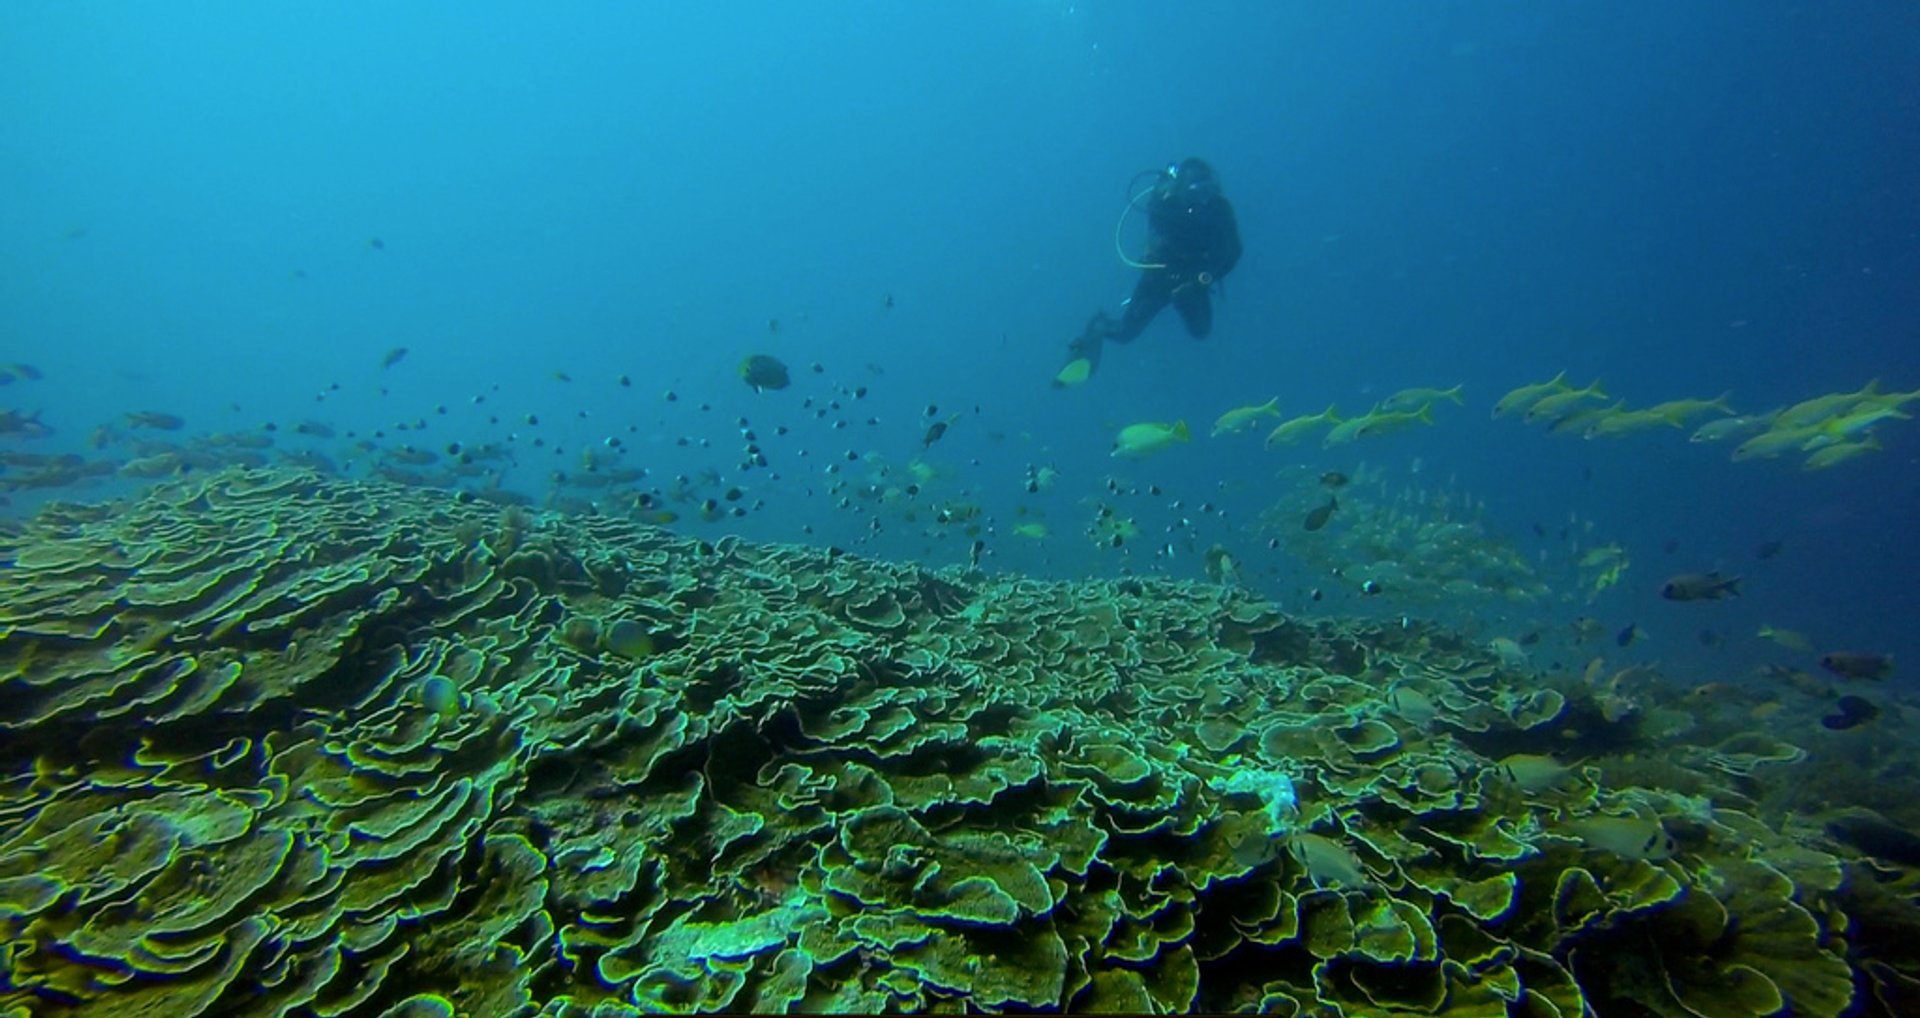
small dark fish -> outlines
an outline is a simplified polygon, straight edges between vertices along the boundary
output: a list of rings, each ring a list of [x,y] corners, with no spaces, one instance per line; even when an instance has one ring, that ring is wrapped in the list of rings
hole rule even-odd
[[[894,307],[894,297],[889,293],[883,297],[883,308],[890,309]]]
[[[1882,680],[1890,674],[1893,668],[1892,655],[1848,652],[1833,652],[1823,655],[1819,660],[1820,666],[1840,678]]]
[[[1343,473],[1336,471],[1329,471],[1322,474],[1319,479],[1321,484],[1329,488],[1338,488],[1349,484],[1349,477]]]
[[[181,417],[165,413],[150,411],[127,412],[125,418],[130,428],[150,428],[158,430],[174,431],[182,428],[185,422]]]
[[[1662,544],[1663,553],[1670,555],[1674,554],[1679,548],[1680,544],[1677,539],[1669,539]]]
[[[1363,582],[1360,587],[1360,591],[1363,595],[1372,596],[1377,595],[1383,592],[1383,586],[1377,581],[1370,579]]]
[[[371,249],[383,251],[386,247],[384,240],[378,237],[369,238],[368,245]]]
[[[775,334],[779,333],[780,325],[778,318],[769,318],[767,323],[769,332]]]
[[[754,354],[742,361],[738,370],[741,378],[757,391],[785,389],[790,383],[790,376],[786,365],[776,358],[762,354]]]
[[[929,447],[943,436],[948,429],[949,425],[947,421],[936,421],[928,427],[923,437],[923,449]]]
[[[1722,577],[1717,571],[1700,574],[1682,574],[1671,578],[1661,587],[1661,597],[1675,601],[1722,600],[1739,595],[1740,577]]]
[[[336,433],[334,428],[324,422],[308,420],[297,424],[292,430],[299,434],[320,438],[334,438]]]
[[[1870,701],[1858,696],[1848,695],[1840,698],[1836,704],[1837,712],[1823,717],[1820,722],[1824,728],[1836,731],[1848,730],[1873,720],[1879,715],[1880,709]]]
[[[1542,634],[1536,630],[1527,633],[1518,638],[1516,642],[1521,646],[1532,646],[1538,644],[1542,638]]]
[[[1722,642],[1722,636],[1711,628],[1702,628],[1698,634],[1698,639],[1702,646],[1712,648],[1720,646]]]
[[[1326,525],[1337,508],[1337,500],[1331,496],[1327,503],[1311,511],[1305,518],[1303,524],[1305,530],[1310,532],[1320,530]]]
[[[1770,559],[1778,555],[1783,547],[1783,541],[1775,539],[1763,542],[1755,548],[1754,555],[1756,559],[1765,560]]]
[[[2,410],[0,414],[0,435],[12,435],[24,438],[40,438],[52,435],[54,430],[40,421],[40,410],[25,414],[15,410]]]
[[[1909,867],[1920,868],[1920,836],[1886,821],[1875,814],[1860,812],[1840,816],[1826,823],[1825,828],[1828,834],[1836,839],[1878,859]]]
[[[387,369],[398,363],[408,355],[408,348],[402,346],[390,349],[383,357],[380,365],[382,369]]]
[[[33,381],[41,380],[44,376],[40,370],[32,365],[24,363],[15,363],[10,366],[13,373],[26,380]]]
[[[557,370],[551,373],[554,380],[564,383],[569,383],[573,381],[571,377],[567,372]]]
[[[1616,645],[1623,648],[1631,646],[1646,634],[1635,622],[1620,630],[1615,639]]]

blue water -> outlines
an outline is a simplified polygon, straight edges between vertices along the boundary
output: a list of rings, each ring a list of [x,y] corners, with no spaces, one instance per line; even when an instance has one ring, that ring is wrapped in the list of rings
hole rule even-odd
[[[1271,550],[1255,518],[1322,470],[1379,471],[1393,484],[1470,493],[1493,531],[1556,563],[1579,551],[1554,535],[1571,518],[1585,546],[1618,541],[1635,563],[1618,589],[1468,622],[1507,635],[1583,613],[1650,632],[1634,651],[1686,682],[1734,678],[1763,660],[1811,665],[1750,638],[1761,622],[1807,631],[1818,648],[1886,652],[1916,663],[1920,427],[1882,427],[1883,452],[1827,472],[1804,473],[1793,459],[1742,464],[1670,431],[1588,442],[1488,417],[1499,394],[1563,370],[1638,405],[1726,391],[1749,413],[1881,379],[1891,389],[1920,385],[1920,9],[1908,4],[1701,4],[1627,10],[1607,5],[1028,4],[578,5],[528,10],[469,4],[284,6],[13,3],[0,7],[0,360],[32,363],[46,378],[0,387],[0,409],[39,412],[56,435],[0,448],[125,459],[129,440],[94,451],[88,437],[130,409],[180,413],[193,435],[278,425],[280,449],[323,448],[356,477],[377,457],[352,445],[379,429],[376,448],[513,441],[509,486],[544,500],[554,471],[578,472],[581,449],[617,436],[653,486],[713,469],[756,510],[688,531],[844,545],[941,564],[965,562],[972,537],[932,519],[938,504],[980,505],[987,568],[1062,578],[1133,571],[1199,579],[1199,547],[1227,545],[1263,592],[1302,610],[1410,611]],[[1237,209],[1247,254],[1226,284],[1210,340],[1189,341],[1169,314],[1072,392],[1047,387],[1067,341],[1095,307],[1114,309],[1133,283],[1112,242],[1130,175],[1192,153],[1214,162]],[[1277,395],[1284,413],[1360,409],[1402,386],[1459,384],[1468,398],[1431,429],[1336,450],[1262,450],[1258,434],[1205,439],[1219,412]],[[925,458],[936,471],[913,518],[829,486],[883,457],[899,486],[932,405],[963,415]],[[1106,454],[1117,426],[1181,417],[1197,440],[1149,460],[1116,465]],[[1739,601],[1679,606],[1656,596],[1667,575],[1710,568],[1746,576]],[[1122,552],[1083,535],[1097,502],[1118,505],[1148,532]],[[759,351],[793,366],[792,389],[754,394],[734,366]],[[10,493],[16,512],[45,497],[106,498],[124,483]],[[741,417],[761,438],[771,469],[738,471]],[[1021,506],[1046,518],[1046,541],[1011,536]],[[335,425],[342,437],[316,442],[287,434],[303,419]],[[1052,491],[1025,492],[1028,466],[1059,468]],[[805,398],[844,404],[821,420],[799,406]]]

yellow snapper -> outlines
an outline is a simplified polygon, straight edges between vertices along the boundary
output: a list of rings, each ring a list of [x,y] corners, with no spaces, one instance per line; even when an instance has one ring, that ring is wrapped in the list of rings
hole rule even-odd
[[[1780,411],[1775,419],[1774,426],[1776,430],[1789,430],[1810,425],[1842,413],[1855,403],[1884,395],[1879,388],[1879,379],[1874,379],[1860,390],[1850,393],[1831,393],[1806,400]]]
[[[1565,382],[1565,370],[1546,382],[1523,385],[1514,389],[1501,398],[1492,409],[1492,417],[1497,418],[1526,407],[1553,393],[1569,391],[1570,387]]]
[[[1727,417],[1705,423],[1693,432],[1688,441],[1697,443],[1719,441],[1766,427],[1771,424],[1772,418],[1764,415]]]
[[[1840,416],[1830,418],[1817,424],[1817,432],[1803,448],[1811,449],[1843,442],[1856,438],[1882,422],[1895,419],[1911,419],[1911,415],[1903,412],[1896,405],[1884,404],[1859,408]]]
[[[1464,404],[1461,394],[1463,385],[1456,385],[1448,389],[1426,388],[1407,388],[1393,394],[1380,403],[1378,409],[1388,411],[1411,412],[1443,400],[1449,400],[1457,404]]]
[[[1594,418],[1588,423],[1583,432],[1585,438],[1613,437],[1663,426],[1678,427],[1682,426],[1681,422],[1659,412],[1657,407],[1634,411],[1617,409]]]
[[[1597,381],[1582,389],[1569,389],[1548,395],[1532,404],[1526,412],[1523,419],[1529,424],[1556,418],[1579,402],[1589,399],[1605,399],[1610,398]]]
[[[1188,442],[1191,438],[1190,430],[1185,420],[1178,420],[1170,424],[1159,422],[1143,422],[1127,426],[1118,433],[1110,455],[1118,457],[1142,457],[1164,449],[1176,443]]]
[[[1877,437],[1871,436],[1862,441],[1840,443],[1822,447],[1811,453],[1802,463],[1802,470],[1824,470],[1852,460],[1868,453],[1882,450],[1882,446]]]
[[[1431,406],[1427,405],[1416,412],[1382,412],[1377,407],[1366,415],[1343,422],[1330,431],[1323,441],[1323,447],[1330,448],[1349,443],[1359,438],[1380,436],[1398,431],[1417,423],[1432,424]]]
[[[1270,449],[1279,445],[1292,444],[1320,426],[1341,423],[1335,412],[1335,406],[1330,404],[1322,413],[1300,416],[1281,423],[1270,432],[1265,441],[1265,446]]]
[[[1680,399],[1657,404],[1642,412],[1664,418],[1676,427],[1683,427],[1689,418],[1710,411],[1717,411],[1725,416],[1736,413],[1727,402],[1731,396],[1731,392],[1727,392],[1712,400],[1692,399]]]
[[[1210,437],[1241,432],[1252,426],[1259,419],[1265,417],[1278,417],[1277,396],[1263,404],[1244,406],[1227,411],[1218,418],[1213,426]]]
[[[1790,450],[1797,450],[1820,433],[1817,426],[1806,426],[1794,428],[1781,428],[1777,422],[1773,429],[1749,439],[1734,449],[1731,459],[1741,461],[1758,458],[1771,458]]]

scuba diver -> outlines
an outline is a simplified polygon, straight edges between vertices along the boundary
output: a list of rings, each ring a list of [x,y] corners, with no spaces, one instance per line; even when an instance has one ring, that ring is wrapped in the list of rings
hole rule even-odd
[[[1143,272],[1117,320],[1097,310],[1079,337],[1069,343],[1068,362],[1052,380],[1056,389],[1084,383],[1098,366],[1104,342],[1131,343],[1167,304],[1174,304],[1189,334],[1197,339],[1207,337],[1212,323],[1211,290],[1234,266],[1243,252],[1234,213],[1211,166],[1199,158],[1190,157],[1161,171],[1143,171],[1134,181],[1150,173],[1157,177],[1150,188],[1133,191],[1115,229],[1115,245],[1123,262]],[[1130,212],[1144,205],[1148,220],[1147,250],[1139,260],[1128,257],[1120,243],[1120,233]]]

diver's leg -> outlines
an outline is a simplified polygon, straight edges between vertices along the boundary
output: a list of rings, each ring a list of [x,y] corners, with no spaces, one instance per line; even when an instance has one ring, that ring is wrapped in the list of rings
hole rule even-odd
[[[1197,284],[1190,284],[1176,291],[1172,300],[1189,334],[1196,339],[1204,339],[1209,335],[1212,322],[1211,301],[1208,288]]]
[[[1067,363],[1056,375],[1052,383],[1057,389],[1084,383],[1098,366],[1102,346],[1107,341],[1127,343],[1135,339],[1168,302],[1172,294],[1171,280],[1162,272],[1149,271],[1142,274],[1132,295],[1124,305],[1122,317],[1117,321],[1102,312],[1096,312],[1079,337],[1070,343]]]
[[[1166,306],[1173,294],[1172,281],[1164,272],[1145,271],[1137,282],[1132,295],[1124,305],[1121,319],[1114,326],[1107,338],[1115,343],[1127,343],[1138,337],[1152,320]]]

